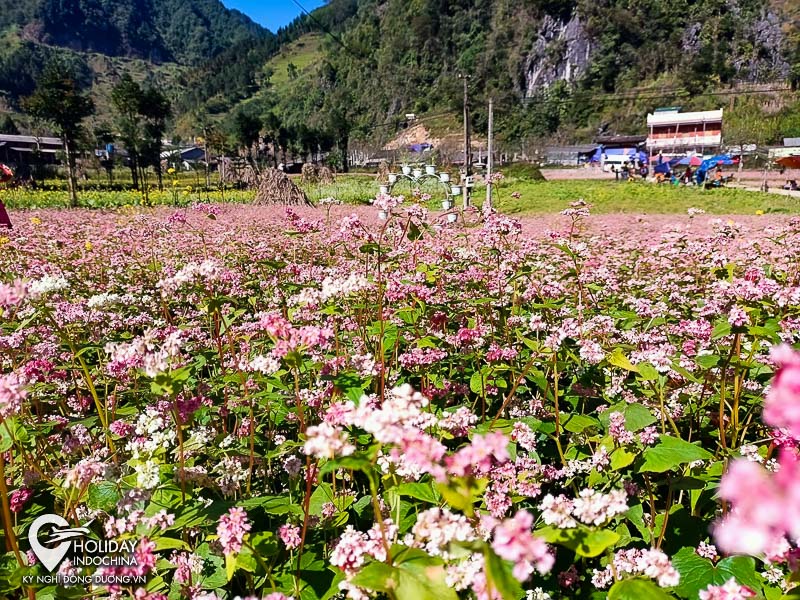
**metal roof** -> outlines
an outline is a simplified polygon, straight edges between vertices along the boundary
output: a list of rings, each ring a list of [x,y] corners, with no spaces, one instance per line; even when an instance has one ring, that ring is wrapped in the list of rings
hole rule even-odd
[[[556,153],[560,152],[565,153],[586,153],[595,151],[597,148],[597,144],[582,144],[578,145],[552,146],[546,146],[545,151],[549,153]]]
[[[723,118],[723,109],[718,110],[689,112],[684,113],[676,112],[652,113],[647,115],[647,126],[669,125],[717,122],[721,122]]]
[[[595,143],[605,145],[616,144],[628,146],[631,145],[636,145],[645,142],[647,135],[602,135],[595,138]]]
[[[5,134],[0,134],[0,142],[7,142],[12,143],[57,145],[62,145],[62,140],[54,137],[43,137],[29,136]]]

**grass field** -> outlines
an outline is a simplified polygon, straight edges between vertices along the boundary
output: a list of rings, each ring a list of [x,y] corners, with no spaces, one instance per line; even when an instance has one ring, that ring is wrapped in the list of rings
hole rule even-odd
[[[712,214],[800,213],[800,199],[779,195],[733,189],[708,190],[641,183],[625,183],[597,180],[533,181],[527,178],[507,177],[495,189],[495,205],[506,214],[534,214],[553,213],[562,210],[571,202],[581,199],[594,205],[593,213],[629,213],[674,214],[686,213],[689,208],[698,208]],[[301,184],[298,176],[293,179],[303,187],[312,203],[331,196],[346,204],[366,204],[378,193],[378,184],[374,175],[354,174],[338,176],[335,183],[327,185]],[[165,192],[151,191],[150,198],[154,205],[185,205],[194,202],[250,202],[254,196],[254,191],[218,190],[206,191],[197,187],[194,175],[191,180],[184,177],[175,188],[168,184]],[[39,208],[68,205],[67,191],[60,185],[58,189],[36,191],[0,190],[0,197],[9,208]],[[80,195],[80,205],[93,208],[114,207],[142,204],[142,194],[134,191],[102,191],[89,186]],[[443,197],[443,186],[423,185],[420,191],[431,195],[430,208],[437,209]],[[412,185],[402,182],[393,189],[394,194],[412,197]],[[481,205],[485,197],[485,187],[477,186],[474,192],[474,204]]]
[[[800,199],[780,195],[734,189],[707,190],[691,187],[677,187],[644,183],[627,183],[597,180],[546,181],[536,182],[508,179],[502,182],[496,194],[498,208],[507,213],[545,213],[559,211],[570,202],[581,199],[594,205],[593,213],[640,213],[663,214],[685,213],[690,207],[698,208],[714,214],[754,214],[760,211],[767,213],[800,213]],[[519,192],[520,198],[512,198],[512,192]],[[483,192],[479,189],[478,193],[483,199]]]
[[[286,85],[290,80],[288,68],[291,63],[295,66],[299,76],[322,56],[321,47],[324,38],[321,34],[311,33],[303,36],[285,47],[275,56],[268,61],[265,67],[271,69],[273,73],[269,83],[278,88]]]

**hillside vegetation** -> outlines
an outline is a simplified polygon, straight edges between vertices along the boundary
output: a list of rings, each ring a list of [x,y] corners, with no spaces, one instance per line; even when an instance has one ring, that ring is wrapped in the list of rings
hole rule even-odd
[[[0,57],[0,85],[10,105],[31,91],[36,73],[54,52],[68,54],[85,86],[93,85],[97,105],[102,107],[107,84],[128,68],[167,87],[174,109],[173,128],[183,134],[196,127],[199,114],[235,139],[235,124],[242,114],[260,121],[267,137],[298,150],[345,148],[353,138],[382,143],[397,136],[408,112],[432,119],[426,125],[440,136],[459,126],[463,92],[461,74],[467,74],[474,127],[479,134],[486,129],[486,103],[491,96],[496,106],[496,130],[501,141],[523,145],[532,140],[588,141],[598,132],[627,133],[640,132],[646,113],[661,105],[679,105],[685,110],[725,107],[739,137],[748,137],[762,118],[772,119],[759,135],[759,141],[772,142],[784,135],[800,135],[794,95],[772,90],[796,84],[800,77],[800,10],[795,2],[783,0],[575,0],[334,0],[272,35],[214,0],[145,0],[136,16],[126,10],[135,0],[35,0],[24,5],[0,0],[8,9],[0,21],[6,27]],[[48,21],[48,15],[71,6],[81,10],[62,21],[70,24],[69,31]],[[96,57],[114,55],[111,66]],[[759,84],[765,92],[753,95],[751,86]]]

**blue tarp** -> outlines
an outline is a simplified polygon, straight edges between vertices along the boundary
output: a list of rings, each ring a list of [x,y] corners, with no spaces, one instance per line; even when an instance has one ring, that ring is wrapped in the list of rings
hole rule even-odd
[[[654,173],[656,174],[661,173],[667,175],[672,171],[668,162],[664,162],[657,164],[654,168]]]
[[[713,155],[711,158],[704,160],[702,164],[698,168],[696,174],[698,184],[702,183],[706,179],[707,171],[719,165],[732,165],[736,163],[730,154]]]

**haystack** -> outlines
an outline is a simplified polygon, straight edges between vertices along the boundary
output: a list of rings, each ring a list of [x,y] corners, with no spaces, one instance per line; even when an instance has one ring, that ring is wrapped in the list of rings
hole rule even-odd
[[[218,168],[222,182],[226,184],[230,184],[245,189],[257,189],[259,181],[258,173],[252,165],[241,160],[234,161],[227,157],[219,160]]]
[[[316,165],[311,163],[304,163],[301,170],[302,183],[317,183],[319,178],[318,170]]]
[[[317,175],[318,183],[325,185],[333,184],[335,180],[334,172],[329,167],[325,166],[320,166],[317,171]]]
[[[383,183],[388,182],[388,176],[390,172],[389,166],[386,161],[382,160],[379,164],[377,170],[376,181]]]
[[[285,205],[306,205],[313,206],[306,195],[284,172],[274,168],[268,168],[262,172],[261,180],[255,198],[254,203],[258,205],[282,204]]]

